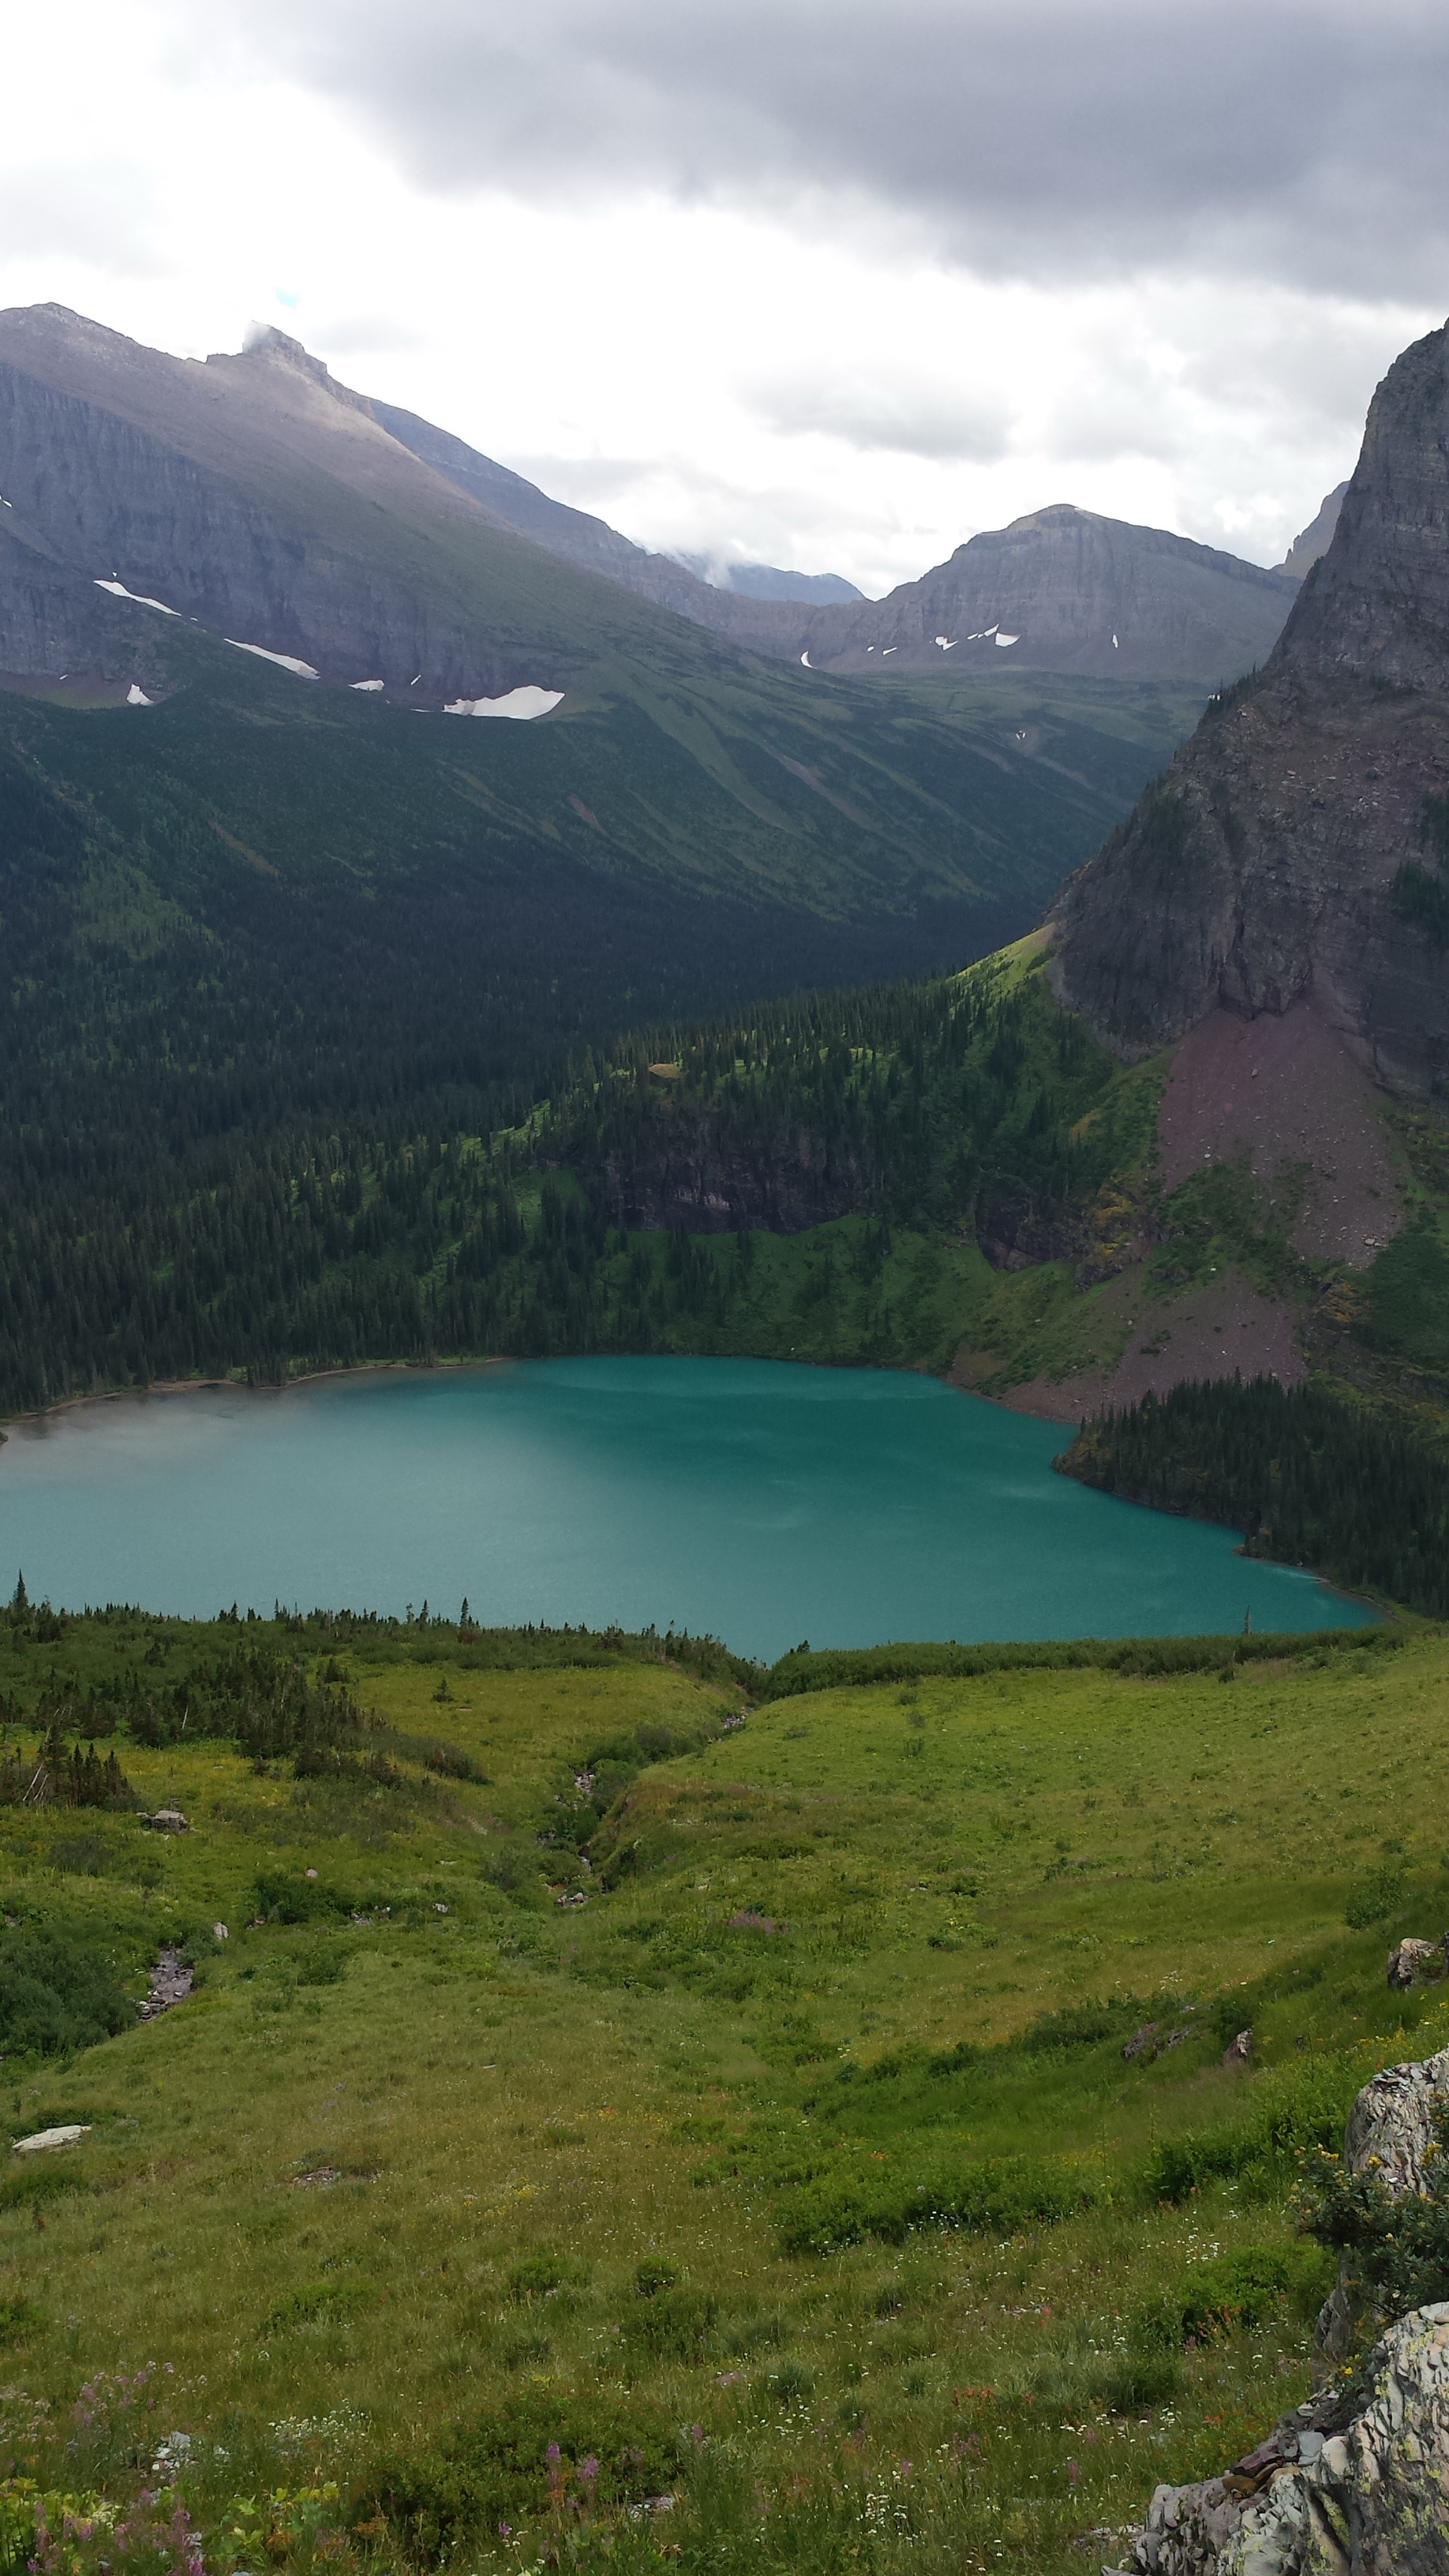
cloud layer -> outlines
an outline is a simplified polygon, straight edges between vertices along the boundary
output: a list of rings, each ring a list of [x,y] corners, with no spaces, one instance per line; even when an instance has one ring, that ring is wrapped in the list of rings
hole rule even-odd
[[[1287,0],[804,0],[435,0],[410,13],[376,0],[75,0],[18,20],[5,69],[25,112],[0,179],[0,304],[55,300],[178,353],[237,347],[249,317],[280,323],[356,385],[426,415],[658,548],[842,572],[871,592],[917,575],[971,534],[1057,500],[1158,525],[1271,562],[1352,465],[1371,389],[1399,347],[1442,319],[1449,296],[1449,18],[1438,0]]]
[[[435,0],[426,12],[401,12],[384,0],[249,0],[229,14],[228,37],[366,116],[418,185],[441,190],[501,185],[556,202],[593,192],[656,189],[677,199],[797,205],[820,219],[907,219],[980,273],[1054,280],[1175,264],[1362,297],[1449,295],[1449,18],[1434,0],[1180,0],[794,0],[528,0]]]

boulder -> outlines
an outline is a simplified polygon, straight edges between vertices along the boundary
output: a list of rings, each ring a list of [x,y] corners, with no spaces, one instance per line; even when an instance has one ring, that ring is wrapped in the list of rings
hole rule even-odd
[[[1449,2567],[1449,2303],[1416,2310],[1397,2322],[1370,2353],[1358,2399],[1330,2391],[1281,2420],[1267,2442],[1221,2477],[1187,2488],[1159,2487],[1120,2576],[1442,2576]]]
[[[1391,1989],[1402,1991],[1410,1988],[1423,1977],[1443,1972],[1442,1963],[1443,1955],[1440,1945],[1416,1938],[1406,1938],[1399,1942],[1389,1956],[1387,1968],[1387,1982]]]
[[[189,1822],[182,1811],[172,1806],[165,1806],[149,1814],[143,1813],[140,1820],[142,1824],[154,1830],[172,1833],[182,1833],[190,1830]]]
[[[61,2148],[74,2144],[89,2132],[91,2124],[68,2124],[49,2128],[13,2142],[12,2153],[25,2154]]]

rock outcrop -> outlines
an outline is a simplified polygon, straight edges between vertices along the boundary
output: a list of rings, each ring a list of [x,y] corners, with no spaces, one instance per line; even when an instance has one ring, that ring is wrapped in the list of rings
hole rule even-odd
[[[1449,920],[1449,881],[1438,874],[1448,849],[1449,749],[1449,325],[1404,352],[1374,395],[1360,458],[1326,553],[1313,565],[1263,672],[1218,698],[1185,748],[1099,855],[1067,885],[1055,911],[1055,989],[1127,1057],[1178,1041],[1220,1003],[1248,1017],[1281,1013],[1310,996],[1384,1083],[1421,1092],[1449,1068],[1449,978],[1438,910]],[[1404,869],[1420,877],[1417,904],[1405,897]]]
[[[1312,521],[1299,534],[1291,545],[1280,569],[1301,581],[1331,543],[1348,485],[1345,480],[1326,495]]]
[[[1397,1943],[1388,1961],[1387,1982],[1392,1991],[1406,1991],[1429,1976],[1443,1974],[1444,1956],[1441,1945],[1410,1936]]]
[[[1424,2191],[1427,2159],[1435,2141],[1435,2124],[1449,2105],[1449,2049],[1426,2060],[1402,2063],[1381,2070],[1358,2094],[1346,2128],[1343,2163],[1351,2175],[1373,2171],[1391,2198]],[[1364,2314],[1361,2290],[1347,2255],[1340,2260],[1338,2281],[1320,2313],[1317,2326],[1318,2345],[1332,2359],[1349,2350]]]
[[[1188,2488],[1159,2487],[1121,2576],[1135,2576],[1442,2576],[1449,2565],[1449,2304],[1414,2310],[1395,2324],[1368,2357],[1365,2399],[1349,2411],[1337,2396],[1315,2400],[1282,2420],[1266,2442],[1222,2477]]]
[[[1216,2478],[1185,2487],[1160,2486],[1118,2576],[1444,2576],[1449,2566],[1449,2303],[1423,2307],[1387,2325],[1351,2388],[1328,2388],[1280,2421],[1263,2443]],[[1372,2169],[1395,2198],[1423,2189],[1437,2120],[1449,2101],[1449,2049],[1427,2060],[1384,2068],[1359,2092],[1347,2124],[1343,2162],[1354,2175]],[[1358,2287],[1346,2262],[1318,2321],[1317,2342],[1331,2358],[1349,2349],[1363,2314]]]

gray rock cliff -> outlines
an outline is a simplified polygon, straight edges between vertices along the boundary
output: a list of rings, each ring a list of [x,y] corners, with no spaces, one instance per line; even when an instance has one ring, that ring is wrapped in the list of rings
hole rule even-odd
[[[1432,914],[1403,904],[1401,868],[1437,871],[1433,800],[1449,791],[1449,326],[1416,343],[1396,361],[1373,398],[1361,455],[1327,552],[1313,565],[1263,672],[1223,695],[1126,823],[1065,889],[1054,912],[1056,991],[1129,1057],[1172,1043],[1220,1003],[1253,1017],[1313,995],[1383,1082],[1422,1091],[1449,1069],[1449,973]]]

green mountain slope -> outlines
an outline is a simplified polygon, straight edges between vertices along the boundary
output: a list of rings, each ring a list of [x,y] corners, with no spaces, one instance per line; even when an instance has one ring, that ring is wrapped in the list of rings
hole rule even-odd
[[[281,1364],[321,1337],[360,1357],[382,1338],[416,1346],[411,1287],[386,1328],[377,1313],[376,1268],[349,1227],[328,1236],[329,1324],[288,1316],[296,1274],[289,1254],[265,1287],[246,1247],[265,1239],[244,1218],[258,1188],[287,1235],[320,1172],[362,1210],[390,1158],[424,1140],[429,1155],[515,1124],[576,1055],[625,1025],[738,1006],[743,997],[953,960],[1025,918],[1154,756],[1173,702],[1072,693],[981,707],[964,692],[945,722],[912,698],[764,671],[736,656],[716,691],[613,699],[537,726],[422,715],[275,671],[200,634],[107,601],[121,645],[135,623],[149,706],[95,703],[102,684],[0,692],[0,898],[11,990],[0,1030],[8,1108],[0,1145],[10,1253],[0,1402],[25,1405],[114,1378]]]

